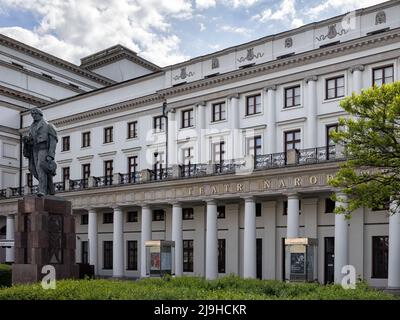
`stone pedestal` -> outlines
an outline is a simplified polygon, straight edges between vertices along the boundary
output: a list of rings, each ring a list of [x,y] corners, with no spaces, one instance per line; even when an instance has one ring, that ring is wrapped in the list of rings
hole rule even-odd
[[[15,262],[12,267],[12,284],[40,282],[45,275],[41,273],[44,265],[52,265],[55,269],[56,280],[71,278],[78,278],[79,272],[78,266],[75,262],[75,249],[76,245],[75,224],[70,202],[59,197],[51,196],[40,197],[34,196],[26,196],[23,200],[18,200],[18,212],[16,216],[15,243]]]

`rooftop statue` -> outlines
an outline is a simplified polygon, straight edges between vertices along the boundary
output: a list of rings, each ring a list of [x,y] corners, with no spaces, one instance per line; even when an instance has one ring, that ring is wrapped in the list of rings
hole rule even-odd
[[[54,127],[43,119],[43,112],[37,108],[32,108],[31,114],[33,121],[29,129],[29,134],[23,137],[23,154],[29,161],[29,172],[39,181],[38,196],[51,195],[55,195],[55,190],[53,182],[53,177],[56,173],[57,166],[54,160],[55,156],[55,151],[58,140],[56,131]]]

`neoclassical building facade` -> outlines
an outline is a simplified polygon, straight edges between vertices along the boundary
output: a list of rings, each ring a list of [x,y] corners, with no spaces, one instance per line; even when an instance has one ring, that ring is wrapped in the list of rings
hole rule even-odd
[[[1,153],[0,164],[0,230],[4,239],[13,241],[14,220],[18,198],[36,192],[36,181],[28,174],[26,161],[21,158],[20,139],[31,123],[29,109],[40,106],[47,120],[57,128],[59,139],[56,155],[58,170],[55,180],[58,195],[71,201],[76,222],[77,244],[76,261],[94,265],[97,276],[147,277],[144,244],[146,240],[173,240],[175,244],[175,275],[199,275],[211,279],[231,273],[250,278],[286,279],[284,238],[308,237],[317,241],[316,278],[320,283],[341,282],[343,266],[352,265],[358,277],[377,287],[400,288],[400,215],[389,215],[389,211],[372,208],[359,208],[349,220],[333,213],[335,206],[345,204],[345,197],[328,184],[344,160],[340,146],[335,146],[328,133],[338,129],[338,118],[347,116],[338,104],[342,98],[372,86],[399,80],[400,60],[400,6],[398,1],[389,1],[378,5],[233,47],[178,64],[160,68],[125,47],[118,45],[81,59],[81,65],[77,66],[4,36],[0,36],[0,67],[4,76],[0,86],[0,107],[4,117],[0,126]],[[0,260],[13,262],[13,248],[1,248]],[[334,203],[330,198],[335,191],[343,203]]]

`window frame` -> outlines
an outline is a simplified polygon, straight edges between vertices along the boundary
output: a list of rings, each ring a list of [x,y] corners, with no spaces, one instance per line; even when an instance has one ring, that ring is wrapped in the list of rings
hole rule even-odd
[[[103,133],[104,134],[103,141],[104,144],[108,143],[112,143],[113,141],[113,126],[108,126],[110,127],[105,127]]]
[[[194,127],[194,112],[193,108],[189,109],[183,110],[181,112],[181,129],[189,128]],[[189,116],[186,116],[187,115]]]
[[[137,127],[138,122],[136,121],[132,121],[127,123],[127,139],[133,139],[138,138],[138,134]]]
[[[80,225],[88,225],[88,215],[87,213],[85,214],[81,214],[81,220]]]
[[[382,84],[391,83],[392,83],[395,81],[394,76],[394,65],[392,64],[387,64],[389,65],[385,65],[377,67],[372,68],[372,85],[375,85],[376,79],[375,75],[375,71],[381,70],[382,72]],[[392,81],[390,82],[386,82],[385,79],[385,69],[388,69],[386,68],[391,68],[392,70]]]
[[[126,246],[127,250],[127,263],[126,270],[135,271],[139,270],[138,269],[138,241],[136,240],[127,240]]]
[[[301,106],[301,85],[295,85],[293,86],[292,86],[284,88],[284,109],[288,109]],[[295,105],[296,97],[300,97],[299,98],[299,103]],[[287,98],[291,98],[291,105],[288,105],[287,100],[289,99]],[[293,97],[288,97],[288,92],[291,91],[292,91],[292,96]],[[299,93],[298,96],[295,95],[296,90],[297,88],[299,89]]]
[[[194,240],[192,239],[184,239],[183,242],[182,246],[183,248],[183,272],[193,272],[194,262]],[[187,261],[185,261],[185,254],[187,254]]]
[[[70,151],[70,136],[63,136],[62,139],[62,149],[61,151],[63,152]]]
[[[113,241],[103,241],[103,270],[112,270],[113,268]]]
[[[182,208],[182,220],[194,220],[194,211],[193,207],[189,207],[191,208]]]
[[[163,209],[155,209],[153,210],[152,211],[152,222],[156,222],[165,221],[165,210]]]
[[[157,116],[154,116],[153,119],[153,129],[155,133],[158,133],[165,132],[165,117],[161,115]]]
[[[113,217],[114,217],[112,212],[104,212],[103,215],[103,224],[113,224]]]
[[[89,254],[88,241],[81,241],[81,263],[84,264],[89,264]]]
[[[137,223],[138,221],[138,211],[134,210],[130,210],[132,211],[128,211],[127,214],[126,222],[129,223]]]
[[[261,95],[259,92],[258,94],[254,94],[252,95],[246,96],[246,116],[250,116],[263,113],[262,112],[262,102]],[[249,102],[251,101],[249,100],[253,100],[253,105],[251,106]],[[259,102],[257,105],[257,98],[259,98]],[[259,106],[259,110],[257,112],[257,106]],[[251,107],[253,108],[252,111],[252,113],[250,109]]]
[[[82,136],[81,147],[83,148],[90,147],[91,143],[91,132],[89,131],[85,131],[87,132],[82,132]]]
[[[340,98],[345,96],[345,77],[343,74],[338,76],[327,78],[325,80],[325,100],[330,100]],[[328,82],[330,81],[334,81],[334,96],[332,97],[328,97],[329,88],[328,87]],[[343,88],[343,95],[338,96],[338,88]],[[339,79],[343,79],[343,86],[338,86],[338,81]]]
[[[371,245],[372,255],[371,277],[371,278],[376,279],[387,279],[388,277],[388,258],[389,244],[388,246],[389,240],[389,236],[372,236],[372,241]],[[377,264],[376,260],[377,258],[375,253],[376,247],[374,239],[382,238],[385,239],[384,242],[387,245],[380,248],[378,249],[383,252],[383,258],[382,265],[379,267],[384,269],[380,270],[376,270]],[[379,273],[383,271],[383,273]]]
[[[288,150],[299,150],[301,146],[301,129],[292,129],[294,130],[284,131],[284,151],[287,155]],[[294,146],[298,143],[299,143],[299,147],[298,149],[294,147],[292,149],[288,149],[287,146],[291,143],[293,147]],[[290,134],[293,136],[293,140],[289,140],[287,139],[289,134]],[[295,138],[298,131],[300,138],[298,139]]]
[[[218,206],[217,207],[217,219],[225,219],[226,217],[226,206],[224,205],[220,205]]]
[[[218,239],[217,245],[218,255],[218,259],[217,257],[218,263],[218,273],[226,273],[226,239]]]
[[[212,110],[212,121],[213,123],[226,120],[226,102],[225,101],[221,102],[213,103],[211,108]],[[224,117],[222,119],[222,115],[223,113]],[[217,109],[218,107],[218,111]],[[218,114],[218,118],[217,116]]]

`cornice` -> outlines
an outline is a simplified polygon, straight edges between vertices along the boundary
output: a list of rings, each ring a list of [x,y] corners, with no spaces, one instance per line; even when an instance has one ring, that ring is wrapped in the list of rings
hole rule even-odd
[[[29,55],[46,62],[74,73],[84,77],[101,84],[105,85],[109,85],[115,83],[115,81],[94,73],[81,68],[73,64],[39,50],[22,43],[16,40],[0,34],[0,45],[2,45]]]
[[[2,100],[0,100],[0,105],[4,106],[11,109],[18,111],[25,111],[28,109],[25,107],[23,107],[6,101]]]
[[[342,56],[351,52],[362,50],[366,47],[370,48],[382,46],[382,42],[389,43],[399,41],[400,35],[400,27],[381,34],[367,36],[351,40],[328,47],[316,49],[306,52],[297,54],[283,59],[270,61],[244,69],[232,71],[212,78],[199,80],[176,87],[172,87],[157,91],[167,98],[176,96],[180,94],[186,94],[205,89],[212,86],[225,84],[258,76],[270,73],[278,69],[282,70],[295,67],[300,64],[303,65],[310,62],[318,62],[328,59],[332,56]]]
[[[52,102],[32,95],[3,86],[0,85],[0,95],[8,96],[8,97],[27,103],[32,104],[36,106],[43,106]]]
[[[100,117],[106,114],[108,115],[113,113],[120,112],[125,110],[134,108],[138,106],[143,106],[150,105],[156,103],[160,103],[164,101],[164,98],[160,95],[156,94],[152,94],[147,96],[141,97],[107,106],[93,110],[84,112],[61,118],[51,121],[52,124],[56,126],[60,126],[75,122],[84,120],[89,118],[91,119]]]
[[[83,93],[87,91],[81,89],[70,86],[66,84],[55,79],[51,79],[38,73],[34,72],[30,70],[24,69],[19,68],[10,63],[7,63],[3,61],[0,61],[0,65],[4,66],[6,67],[17,71],[28,75],[47,82],[63,87],[67,89],[78,93]]]

